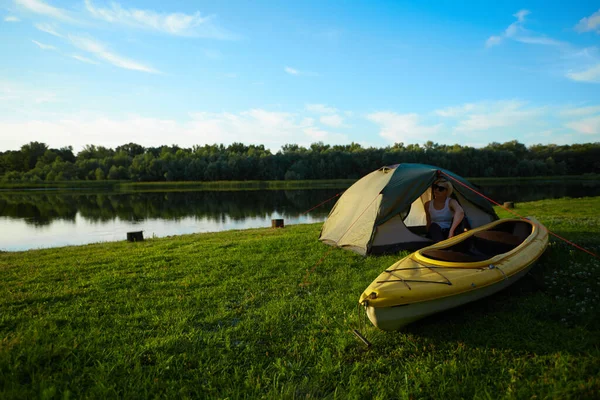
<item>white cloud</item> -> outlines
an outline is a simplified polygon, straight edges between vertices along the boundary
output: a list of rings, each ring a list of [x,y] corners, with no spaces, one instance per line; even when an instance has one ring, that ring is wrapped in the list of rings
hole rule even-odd
[[[47,23],[39,23],[34,25],[37,29],[41,31],[52,35],[58,37],[63,37],[63,35],[59,34],[56,30],[56,29],[55,25]]]
[[[596,83],[600,83],[600,63],[582,71],[576,72],[571,71],[566,74],[567,77],[575,81],[584,82]]]
[[[55,47],[51,45],[47,45],[34,40],[31,41],[43,50],[56,50],[56,47]]]
[[[522,43],[533,44],[545,45],[554,46],[561,46],[566,45],[566,43],[553,39],[543,36],[539,36],[533,35],[535,36],[520,35],[522,36],[517,36],[512,39]]]
[[[516,17],[518,22],[522,22],[521,23],[525,21],[525,17],[531,13],[529,10],[524,9],[519,11],[512,16],[514,16]]]
[[[89,0],[85,0],[85,6],[87,10],[93,17],[109,22],[138,28],[147,29],[178,36],[185,36],[200,37],[218,39],[234,39],[237,37],[212,23],[213,17],[203,17],[198,11],[193,14],[178,13],[161,13],[151,10],[144,10],[132,8],[126,9],[116,2],[111,2],[110,7],[104,8],[97,7]]]
[[[111,52],[106,49],[104,45],[91,39],[69,35],[70,42],[76,47],[92,54],[98,58],[120,68],[150,73],[160,73],[160,71],[148,66],[142,64],[136,61],[131,60]]]
[[[0,81],[0,102],[5,101],[15,104],[24,105],[28,107],[32,105],[36,105],[58,101],[58,97],[56,93],[43,90],[32,89],[26,86],[7,82]]]
[[[336,114],[331,114],[333,115],[325,115],[320,117],[320,122],[325,125],[332,127],[339,127],[343,126],[343,119],[340,115]]]
[[[367,115],[367,118],[380,126],[380,136],[393,142],[407,142],[413,140],[424,142],[431,139],[431,136],[438,134],[442,128],[442,124],[432,125],[420,125],[420,118],[416,113],[406,114],[399,114],[392,112],[378,112]]]
[[[445,117],[458,117],[464,115],[469,112],[474,110],[477,106],[471,103],[468,103],[463,105],[454,107],[450,107],[443,109],[436,110],[435,113],[440,116]]]
[[[500,101],[483,103],[472,105],[470,112],[466,114],[464,119],[459,120],[454,132],[478,132],[487,131],[492,129],[520,125],[529,122],[535,121],[536,117],[540,116],[543,112],[543,108],[524,108],[526,103],[518,101],[513,100],[509,101]]]
[[[213,143],[219,137],[219,142],[228,143],[239,141],[246,143],[263,144],[273,150],[277,150],[286,143],[295,143],[306,146],[318,139],[328,143],[345,143],[349,139],[345,136],[320,129],[314,126],[314,119],[301,116],[293,113],[268,111],[263,109],[251,109],[238,114],[226,113],[191,113],[193,119],[188,125],[188,130],[196,132],[204,137],[203,143]]]
[[[486,47],[492,47],[501,43],[502,41],[502,36],[491,36],[487,39],[486,43]]]
[[[588,17],[582,18],[579,22],[575,27],[575,30],[579,32],[584,32],[595,31],[600,34],[600,9]]]
[[[500,44],[505,39],[509,39],[523,43],[554,46],[567,46],[567,43],[552,39],[534,32],[525,28],[524,25],[526,21],[526,16],[530,14],[530,11],[523,9],[512,15],[518,20],[511,24],[499,35],[491,35],[486,41],[486,47],[492,47]]]
[[[291,75],[300,76],[310,76],[312,77],[319,76],[319,74],[314,72],[302,70],[302,71],[292,67],[286,66],[284,69],[285,72]]]
[[[1,148],[18,148],[24,143],[34,140],[46,143],[52,147],[71,145],[77,150],[88,144],[93,144],[114,147],[129,142],[134,142],[146,146],[163,146],[167,137],[169,142],[186,147],[202,144],[243,142],[249,144],[263,144],[275,152],[287,143],[296,143],[305,147],[318,140],[328,143],[342,144],[348,142],[348,138],[344,135],[329,132],[315,127],[312,120],[293,113],[275,112],[262,109],[252,109],[238,113],[210,113],[204,112],[190,113],[188,120],[178,121],[169,119],[151,118],[135,115],[119,119],[110,118],[100,115],[80,115],[64,117],[56,117],[51,120],[43,120],[30,117],[21,122],[9,122],[0,119],[0,131],[12,133],[2,137],[0,144]]]
[[[317,128],[313,127],[309,127],[309,128],[304,129],[304,133],[311,138],[312,141],[321,141],[325,142],[330,135],[327,131]]]
[[[600,113],[600,105],[596,106],[589,106],[573,108],[567,108],[561,111],[560,110],[560,115],[564,117],[578,117],[590,115]]]
[[[69,14],[66,10],[51,6],[42,1],[38,0],[14,0],[16,4],[32,12],[39,14],[48,16],[57,19],[64,21],[71,22],[76,22]]]
[[[600,115],[592,117],[587,118],[577,121],[570,122],[564,125],[574,130],[581,133],[591,135],[600,134]]]
[[[88,58],[78,55],[71,55],[71,57],[81,62],[97,65],[98,63]]]
[[[5,23],[6,22],[20,22],[20,19],[18,17],[14,16],[7,16],[3,19]]]
[[[333,114],[337,112],[338,111],[335,107],[330,107],[324,104],[307,104],[305,107],[306,110],[311,112],[323,114]]]

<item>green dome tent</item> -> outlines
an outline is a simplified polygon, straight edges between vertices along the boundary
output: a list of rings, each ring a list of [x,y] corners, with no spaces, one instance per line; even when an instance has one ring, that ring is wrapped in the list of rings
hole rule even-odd
[[[322,228],[319,240],[327,244],[349,249],[363,255],[380,253],[405,249],[417,249],[433,243],[425,235],[426,216],[424,204],[431,199],[431,186],[435,180],[446,175],[446,179],[452,183],[454,188],[454,195],[464,210],[467,223],[472,228],[486,224],[498,218],[489,202],[461,184],[474,188],[469,182],[447,170],[429,165],[404,163],[381,168],[363,177],[346,190],[334,206]]]

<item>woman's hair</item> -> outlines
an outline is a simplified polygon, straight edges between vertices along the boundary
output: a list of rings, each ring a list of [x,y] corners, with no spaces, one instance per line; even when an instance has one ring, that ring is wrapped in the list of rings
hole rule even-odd
[[[439,179],[434,182],[434,185],[442,186],[446,188],[447,190],[447,197],[449,197],[452,195],[453,191],[453,187],[452,183],[444,179]],[[435,193],[436,192],[432,190],[432,192],[434,192]]]

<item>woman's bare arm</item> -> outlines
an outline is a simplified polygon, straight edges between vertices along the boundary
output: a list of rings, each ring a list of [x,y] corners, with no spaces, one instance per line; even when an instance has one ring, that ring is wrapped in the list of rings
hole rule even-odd
[[[453,237],[455,233],[455,230],[459,224],[460,224],[464,217],[464,211],[463,209],[458,203],[455,199],[451,199],[449,203],[450,209],[453,211],[454,215],[452,224],[449,233],[448,238]]]
[[[428,201],[424,204],[426,216],[426,227],[428,230],[431,223],[431,218],[429,212],[429,207],[430,201]]]

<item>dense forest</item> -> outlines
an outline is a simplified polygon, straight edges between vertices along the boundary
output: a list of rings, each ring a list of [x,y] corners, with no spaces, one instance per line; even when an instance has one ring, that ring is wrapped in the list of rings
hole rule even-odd
[[[382,166],[400,163],[422,163],[443,167],[465,177],[487,177],[573,175],[600,173],[600,143],[561,145],[535,145],[527,147],[517,141],[490,144],[482,148],[454,145],[442,145],[429,141],[424,145],[399,143],[383,148],[364,148],[357,143],[330,146],[319,142],[307,148],[294,144],[284,145],[280,151],[273,153],[262,145],[245,145],[237,142],[227,146],[217,144],[182,148],[178,146],[144,147],[134,143],[125,144],[114,149],[89,144],[76,154],[71,146],[55,149],[38,142],[30,142],[19,149],[0,152],[0,182],[32,182],[78,180],[184,181],[344,179],[356,179]]]

